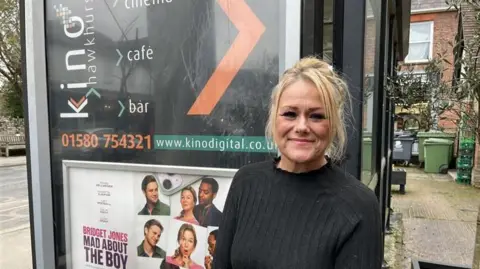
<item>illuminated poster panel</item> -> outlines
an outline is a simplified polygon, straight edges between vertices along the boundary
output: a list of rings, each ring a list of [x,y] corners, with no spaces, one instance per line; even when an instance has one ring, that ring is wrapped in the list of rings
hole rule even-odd
[[[280,42],[278,1],[212,0],[151,0],[69,1],[49,0],[46,5],[47,21],[47,50],[48,82],[51,105],[52,137],[59,153],[65,158],[107,161],[120,161],[189,166],[237,168],[243,164],[264,159],[275,150],[263,137],[270,93],[278,80]]]
[[[285,21],[286,1],[270,0],[98,0],[45,0],[47,79],[50,122],[51,154],[57,267],[62,268],[209,268],[215,243],[215,236],[225,200],[235,170],[243,165],[276,156],[276,149],[263,137],[270,95],[286,63],[286,43],[300,38],[286,38],[286,28],[297,25]],[[298,24],[293,32],[301,30]]]

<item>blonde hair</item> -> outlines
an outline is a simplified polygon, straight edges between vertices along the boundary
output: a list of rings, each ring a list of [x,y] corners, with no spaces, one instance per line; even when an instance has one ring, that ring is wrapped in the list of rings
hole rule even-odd
[[[271,95],[270,108],[268,120],[266,126],[266,136],[274,142],[276,142],[275,131],[275,123],[277,118],[279,101],[282,94],[285,90],[294,83],[300,80],[307,81],[313,84],[317,89],[324,107],[327,119],[330,125],[330,129],[328,145],[325,153],[333,161],[339,161],[343,156],[346,146],[346,139],[345,108],[351,108],[346,106],[350,101],[350,96],[346,82],[339,76],[327,62],[313,57],[306,57],[301,59],[292,67],[286,70]]]

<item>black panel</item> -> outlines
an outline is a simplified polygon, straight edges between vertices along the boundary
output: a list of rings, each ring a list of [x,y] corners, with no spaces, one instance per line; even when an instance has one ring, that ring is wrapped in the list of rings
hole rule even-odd
[[[363,94],[362,90],[363,86],[364,54],[365,10],[365,2],[356,0],[344,0],[340,1],[335,1],[334,30],[334,63],[340,65],[335,67],[341,70],[348,84],[352,103],[351,111],[347,111],[351,119],[348,123],[347,127],[348,139],[346,158],[344,165],[346,171],[353,175],[359,180],[361,179],[362,147],[362,139],[361,134],[363,118]],[[345,15],[341,20],[340,16],[342,13]]]
[[[45,5],[47,65],[52,161],[52,172],[56,246],[58,268],[64,266],[65,250],[62,160],[68,159],[96,161],[229,168],[238,168],[248,163],[265,160],[273,155],[273,149],[265,147],[264,131],[270,94],[278,80],[281,25],[279,0],[250,0],[245,2],[260,22],[249,30],[246,43],[250,42],[253,32],[261,32],[258,42],[249,52],[248,44],[237,45],[233,48],[248,53],[244,64],[238,54],[220,71],[220,78],[213,86],[213,92],[221,91],[223,80],[231,72],[235,72],[233,65],[240,63],[239,69],[231,81],[226,83],[226,90],[212,110],[201,115],[188,113],[219,64],[239,34],[237,26],[232,23],[217,0],[190,1],[172,0],[139,1],[47,0]],[[135,148],[102,146],[108,144],[103,137],[133,135]],[[99,146],[77,147],[79,134],[99,137]],[[244,136],[246,145],[228,147],[229,138],[241,140]],[[165,141],[183,143],[177,147],[167,145]],[[131,5],[149,2],[150,6],[135,7]],[[203,102],[209,102],[214,99],[210,94]],[[140,60],[131,61],[136,52]],[[165,139],[160,147],[158,135]]]

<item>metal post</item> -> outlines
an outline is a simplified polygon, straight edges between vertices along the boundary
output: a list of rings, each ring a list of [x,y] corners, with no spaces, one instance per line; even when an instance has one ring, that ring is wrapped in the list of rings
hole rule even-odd
[[[32,240],[33,267],[39,269],[55,269],[54,225],[53,218],[52,189],[49,138],[49,126],[46,74],[45,41],[44,1],[27,0],[20,1],[22,10],[24,27],[23,32],[24,37],[22,46],[24,53],[23,62],[26,71],[23,75],[23,83],[26,88],[26,109],[25,118],[27,123],[26,134],[28,138],[27,155],[30,217]]]

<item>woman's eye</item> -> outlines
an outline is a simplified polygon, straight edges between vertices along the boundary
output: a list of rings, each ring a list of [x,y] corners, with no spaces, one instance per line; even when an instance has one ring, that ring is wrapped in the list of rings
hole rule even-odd
[[[289,112],[285,112],[280,115],[287,118],[295,118],[297,116],[295,112],[287,111]]]
[[[326,119],[326,116],[323,114],[319,113],[315,113],[311,115],[311,119],[312,118],[316,120],[321,120]]]

